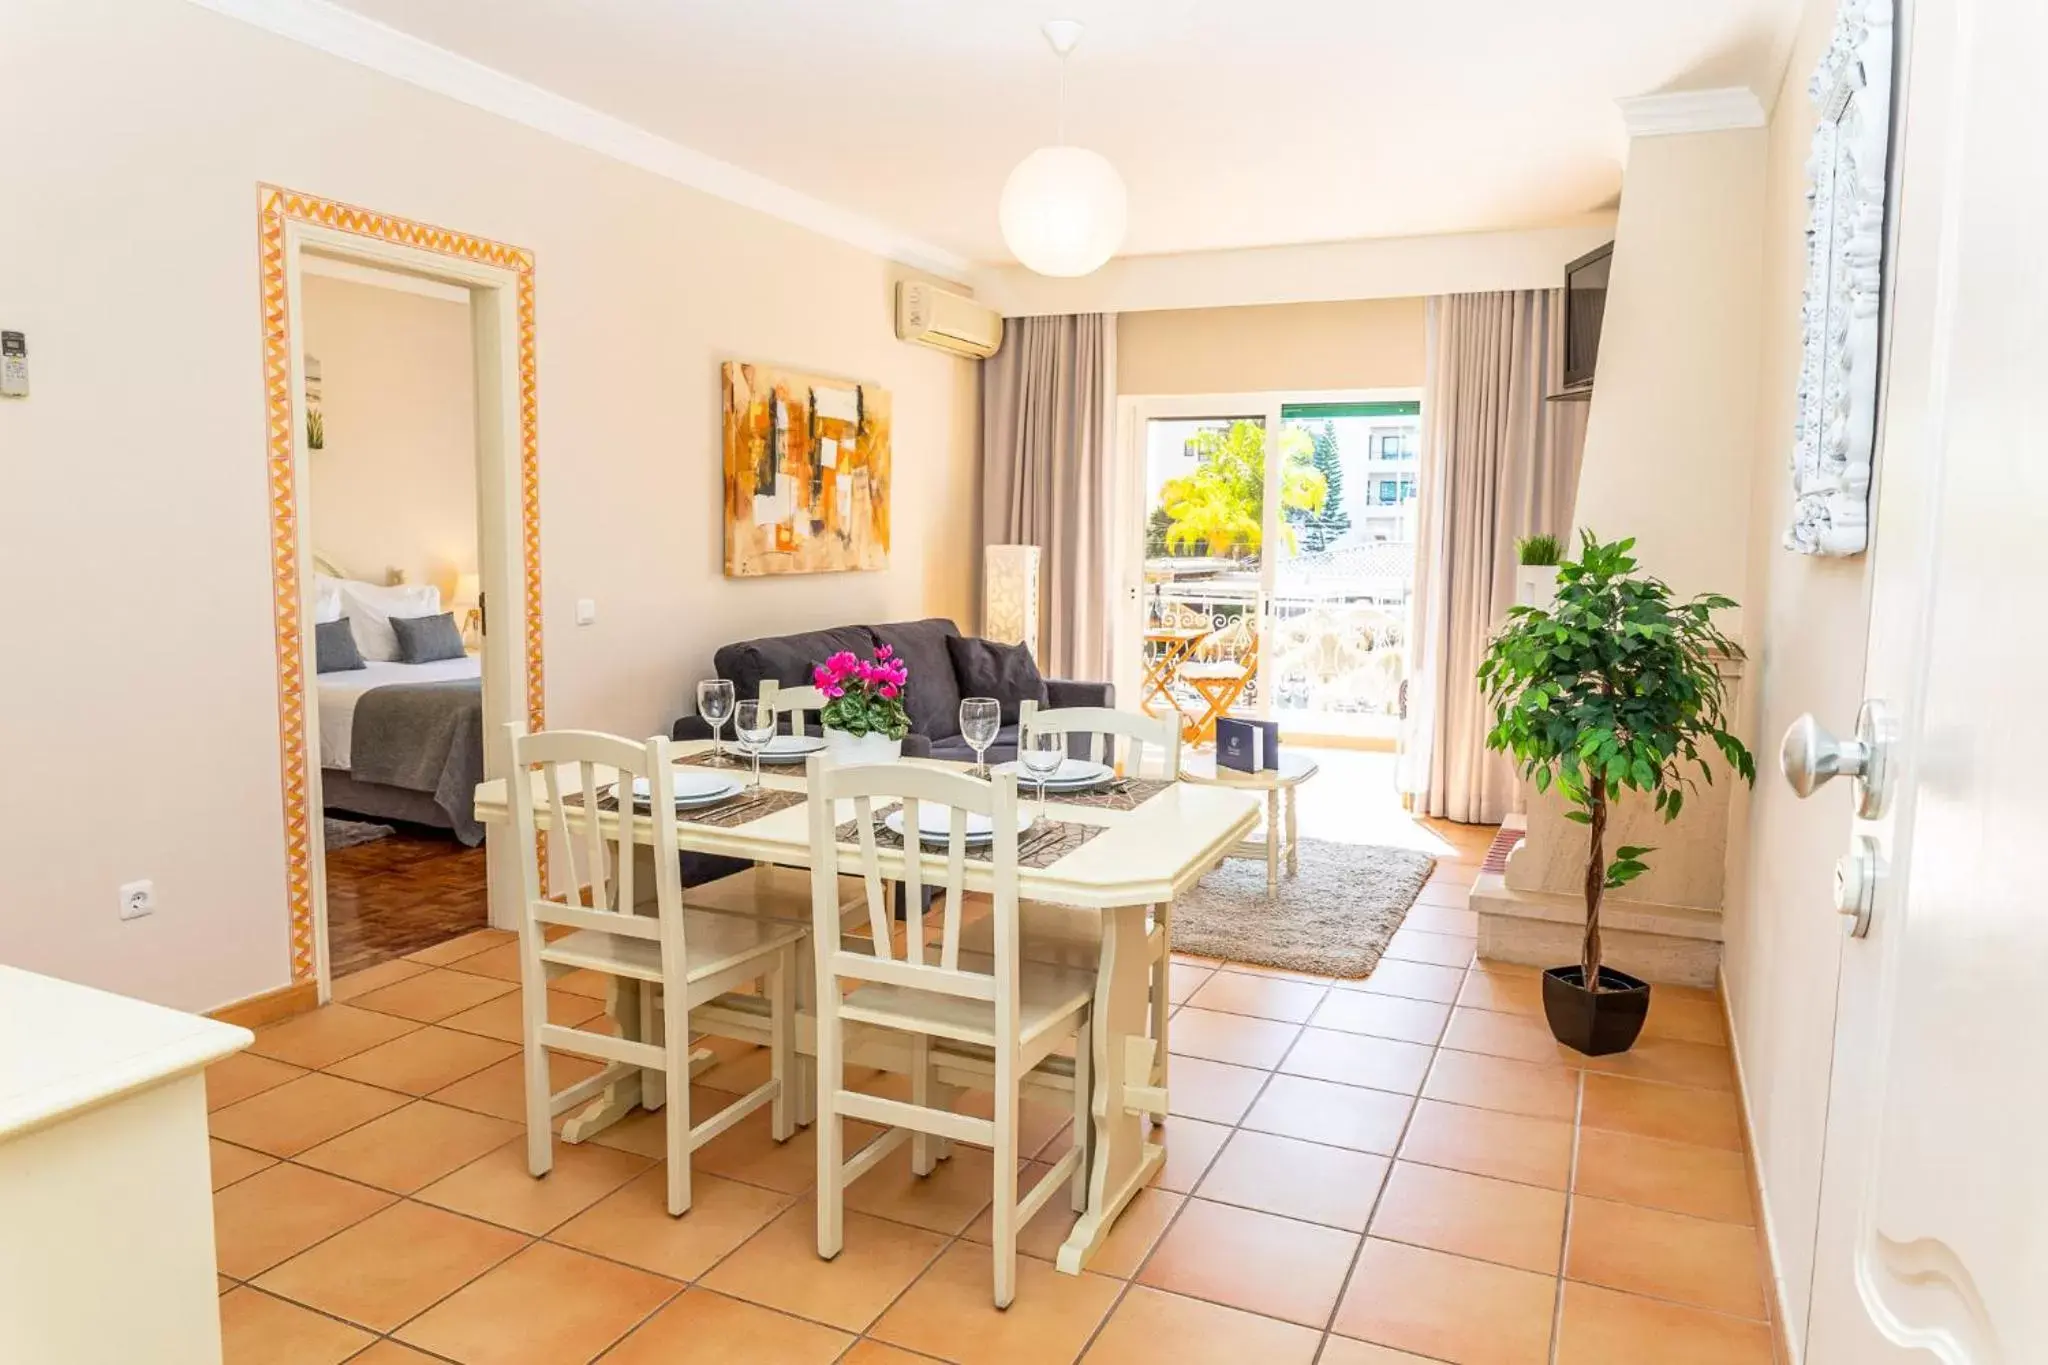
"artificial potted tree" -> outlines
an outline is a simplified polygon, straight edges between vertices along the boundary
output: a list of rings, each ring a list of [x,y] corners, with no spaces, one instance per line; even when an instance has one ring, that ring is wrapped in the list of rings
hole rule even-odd
[[[1623,845],[1607,860],[1605,840],[1611,805],[1625,790],[1644,794],[1666,823],[1678,817],[1695,776],[1712,783],[1709,754],[1716,749],[1743,780],[1754,783],[1754,758],[1726,726],[1727,689],[1718,664],[1743,653],[1714,623],[1714,613],[1737,604],[1715,593],[1676,602],[1665,582],[1636,572],[1632,538],[1606,544],[1582,530],[1579,558],[1559,565],[1556,598],[1548,608],[1518,605],[1491,644],[1477,675],[1494,715],[1487,747],[1509,753],[1540,793],[1554,786],[1571,805],[1567,818],[1588,827],[1589,844],[1583,888],[1585,928],[1579,964],[1548,969],[1542,982],[1545,1013],[1555,1038],[1582,1053],[1600,1055],[1628,1050],[1642,1027],[1649,1003],[1649,984],[1602,964],[1600,917],[1603,896],[1644,874],[1652,847]]]

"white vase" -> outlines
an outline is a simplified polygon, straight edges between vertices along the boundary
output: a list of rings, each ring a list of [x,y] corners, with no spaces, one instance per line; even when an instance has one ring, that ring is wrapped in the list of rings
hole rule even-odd
[[[1519,565],[1517,577],[1517,604],[1536,608],[1547,611],[1554,605],[1557,588],[1558,565]]]
[[[824,731],[826,751],[835,766],[890,763],[901,759],[902,741],[877,733],[870,733],[857,736],[845,731],[827,727]]]

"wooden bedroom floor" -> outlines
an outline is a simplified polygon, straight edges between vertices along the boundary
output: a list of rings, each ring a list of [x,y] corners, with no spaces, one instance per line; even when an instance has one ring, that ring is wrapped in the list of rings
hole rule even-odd
[[[485,849],[464,847],[451,837],[433,832],[409,831],[402,827],[385,839],[329,852],[326,857],[327,898],[331,971],[334,979],[485,927],[488,921]]]

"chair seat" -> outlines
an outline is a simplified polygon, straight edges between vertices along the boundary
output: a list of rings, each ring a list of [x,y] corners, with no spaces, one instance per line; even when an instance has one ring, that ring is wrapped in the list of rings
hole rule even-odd
[[[809,926],[812,916],[812,882],[809,870],[765,865],[683,890],[687,909]],[[843,912],[865,911],[864,887],[859,877],[838,877],[839,900]]]
[[[894,1028],[907,1029],[959,1041],[993,1046],[995,1042],[995,1012],[993,1003],[958,997],[913,988],[867,983],[845,996],[840,1010],[843,1018]],[[1095,972],[1038,963],[1024,963],[1019,972],[1019,1011],[1020,1040],[1027,1042],[1087,1008],[1096,986]],[[963,954],[962,967],[970,965]]]
[[[705,980],[806,937],[803,926],[686,909],[682,918],[687,960],[686,984]],[[583,929],[547,944],[539,951],[542,962],[567,968],[581,968],[658,983],[663,979],[660,942]]]

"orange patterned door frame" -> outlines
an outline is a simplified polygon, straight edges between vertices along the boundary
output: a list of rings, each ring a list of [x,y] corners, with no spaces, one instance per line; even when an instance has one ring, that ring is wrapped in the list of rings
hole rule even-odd
[[[475,265],[506,275],[515,291],[520,549],[523,564],[524,672],[527,726],[538,731],[544,725],[533,256],[523,249],[269,185],[259,186],[259,232],[267,457],[271,526],[271,557],[292,982],[315,980],[320,956],[315,910],[313,775],[309,768],[302,603],[298,442],[300,427],[294,384],[292,251],[288,226],[295,223],[443,258],[472,267],[456,275],[473,284]]]

